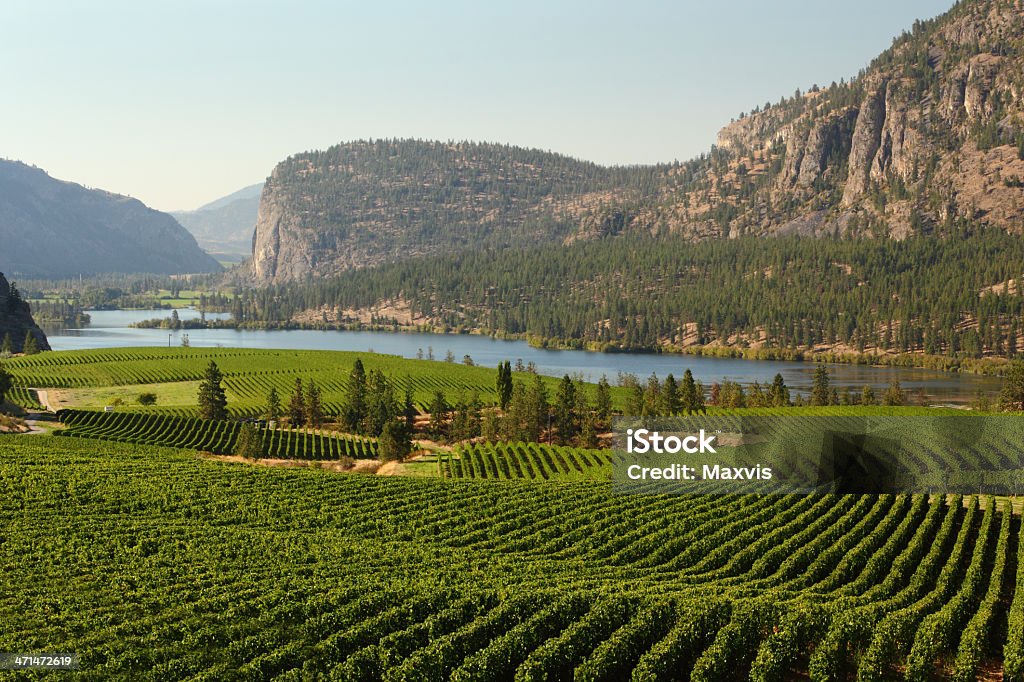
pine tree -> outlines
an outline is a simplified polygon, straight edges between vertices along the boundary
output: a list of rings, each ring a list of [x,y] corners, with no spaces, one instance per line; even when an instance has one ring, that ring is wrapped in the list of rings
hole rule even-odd
[[[228,415],[226,407],[227,403],[226,395],[222,383],[223,377],[215,362],[211,360],[200,383],[198,394],[199,417],[208,420],[222,420],[227,419]]]
[[[999,410],[1004,411],[1024,411],[1024,361],[1015,361],[1009,366],[999,398]]]
[[[507,361],[498,364],[496,385],[500,409],[504,411],[506,409],[511,398],[513,386],[511,363]]]
[[[612,399],[610,385],[606,377],[603,374],[597,385],[595,393],[595,415],[600,425],[605,426],[610,426],[610,420],[612,412]]]
[[[677,416],[681,411],[682,402],[680,396],[679,387],[672,373],[667,375],[663,385],[661,397],[662,401],[661,413],[667,416]]]
[[[346,392],[346,397],[342,414],[343,421],[347,430],[351,432],[359,432],[366,415],[367,384],[365,371],[361,360],[357,357],[350,372]]]
[[[768,397],[771,406],[776,407],[788,406],[790,403],[790,392],[781,373],[777,373],[773,378],[773,382],[769,390]]]
[[[575,435],[577,430],[578,418],[576,411],[576,386],[568,375],[564,375],[560,383],[556,395],[555,408],[555,421],[558,432],[560,443],[567,444]]]
[[[393,420],[385,424],[378,439],[378,454],[382,462],[395,461],[401,461],[408,455],[412,448],[410,435],[403,425]]]
[[[691,415],[696,412],[703,411],[703,396],[698,396],[695,381],[691,370],[689,368],[685,370],[680,393],[680,403],[681,411],[685,411],[687,415]]]
[[[22,352],[26,355],[34,355],[39,353],[38,345],[35,337],[30,330],[26,332]]]
[[[2,342],[0,345],[0,356],[9,357],[13,354],[13,340],[9,331],[4,336]]]
[[[894,380],[887,389],[883,397],[883,405],[888,406],[901,406],[905,404],[906,396],[898,380]]]
[[[830,381],[827,369],[824,365],[819,364],[816,368],[814,374],[811,395],[811,404],[815,406],[825,406],[829,405],[831,396],[830,387]]]
[[[323,424],[324,418],[320,392],[314,381],[310,380],[307,387],[305,405],[305,423],[312,428],[318,428]]]
[[[543,430],[548,424],[549,418],[549,408],[547,390],[545,385],[539,374],[534,374],[532,383],[526,395],[527,419],[526,426],[527,440],[537,442],[539,441]]]
[[[275,387],[272,386],[267,396],[267,401],[264,416],[267,421],[277,421],[281,415],[281,402]]]
[[[412,386],[411,385],[411,379],[407,378],[404,391],[402,416],[403,416],[408,433],[412,433],[415,426],[415,419],[418,413],[414,403]]]
[[[262,457],[264,453],[263,438],[263,432],[258,429],[253,425],[248,423],[243,423],[239,430],[235,445],[235,454],[244,458],[251,459],[258,459]]]
[[[865,384],[863,387],[861,394],[861,406],[871,406],[876,404],[876,399],[874,390],[871,385]]]
[[[302,380],[301,378],[296,378],[288,409],[289,421],[290,426],[295,427],[300,427],[305,424],[306,414],[306,403]]]
[[[2,364],[0,364],[0,403],[3,403],[7,393],[11,389],[13,382],[12,376],[6,371]]]
[[[434,395],[430,410],[430,426],[431,434],[436,438],[440,439],[444,436],[445,428],[448,418],[450,408],[445,395],[443,391],[437,390]]]

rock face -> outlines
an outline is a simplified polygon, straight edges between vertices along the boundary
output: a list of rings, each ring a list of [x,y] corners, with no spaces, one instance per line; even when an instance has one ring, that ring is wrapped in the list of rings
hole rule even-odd
[[[220,271],[220,265],[200,248],[193,237],[170,215],[149,208],[137,200],[53,179],[41,170],[17,162],[0,161],[0,261],[0,269],[23,278],[59,278],[108,273],[141,273],[170,274]]]
[[[785,234],[896,237],[946,230],[964,221],[1024,233],[1024,0],[963,0],[942,17],[917,23],[856,77],[759,107],[723,129],[710,153],[685,164],[608,169],[539,152],[492,145],[397,142],[356,143],[292,157],[276,168],[261,196],[250,276],[262,284],[331,275],[349,269],[426,254],[545,241],[556,243],[613,237],[623,232],[680,233],[696,239]]]
[[[36,324],[32,317],[30,307],[11,286],[4,275],[0,272],[0,343],[9,333],[11,340],[13,352],[18,353],[22,352],[27,333],[31,333],[35,340],[39,350],[51,350],[44,332]]]
[[[556,154],[501,145],[460,142],[428,142],[413,140],[379,140],[348,143],[322,151],[297,155],[279,164],[264,184],[252,246],[250,278],[261,284],[300,280],[417,256],[481,247],[504,248],[527,242],[571,240],[582,226],[601,222],[609,206],[638,201],[645,191],[640,182],[651,178],[651,188],[661,183],[655,177],[664,170],[604,168]]]

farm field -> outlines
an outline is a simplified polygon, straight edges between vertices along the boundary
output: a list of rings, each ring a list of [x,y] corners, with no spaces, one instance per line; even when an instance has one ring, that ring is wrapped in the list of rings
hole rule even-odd
[[[266,469],[200,459],[192,452],[73,438],[0,436],[0,649],[79,652],[83,668],[69,678],[197,679],[732,680],[927,678],[934,674],[963,680],[1005,672],[1007,679],[1021,679],[1024,630],[1020,522],[990,500],[915,496],[615,495],[607,483],[423,479],[332,474],[318,470]]]
[[[194,348],[134,348],[58,352],[16,358],[3,363],[18,388],[51,389],[58,407],[100,409],[121,397],[120,409],[190,417],[196,413],[195,390],[209,361],[215,361],[224,375],[229,410],[233,416],[255,415],[262,409],[271,386],[284,398],[292,392],[295,380],[314,381],[321,390],[325,411],[332,413],[339,411],[349,372],[357,357],[363,361],[367,372],[380,369],[403,389],[407,378],[412,384],[415,404],[423,409],[433,398],[435,391],[443,390],[451,401],[461,393],[477,392],[485,403],[495,402],[495,369],[435,361],[412,360],[386,355],[337,351],[308,351]],[[157,397],[156,406],[144,407],[134,402],[139,393],[152,391]],[[552,395],[559,379],[542,377]],[[613,386],[612,395],[621,404],[625,391]]]

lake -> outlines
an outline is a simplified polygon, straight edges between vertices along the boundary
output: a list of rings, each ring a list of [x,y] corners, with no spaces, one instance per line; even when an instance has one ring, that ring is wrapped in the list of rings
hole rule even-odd
[[[755,381],[769,384],[776,373],[781,373],[788,386],[804,393],[810,388],[814,363],[732,359],[660,354],[615,354],[533,348],[521,340],[504,340],[475,335],[416,334],[358,331],[201,329],[177,331],[132,328],[131,323],[169,316],[171,311],[124,310],[120,311],[90,311],[91,325],[83,329],[68,329],[48,337],[53,350],[65,350],[141,346],[180,346],[182,335],[187,334],[193,347],[235,347],[239,348],[371,351],[411,358],[432,353],[441,362],[450,350],[458,363],[468,354],[476,365],[492,367],[505,360],[533,362],[541,374],[557,376],[578,374],[593,382],[604,375],[614,383],[619,372],[632,373],[644,379],[653,372],[662,378],[672,372],[678,379],[688,367],[705,386],[727,378],[747,385]],[[878,396],[896,378],[906,391],[923,392],[932,403],[964,404],[971,401],[979,389],[994,395],[1002,384],[998,379],[967,374],[951,374],[922,369],[828,365],[834,385],[859,391],[864,384],[872,384]],[[197,319],[200,313],[190,308],[177,311],[182,320]],[[227,319],[228,314],[208,314],[207,319]]]

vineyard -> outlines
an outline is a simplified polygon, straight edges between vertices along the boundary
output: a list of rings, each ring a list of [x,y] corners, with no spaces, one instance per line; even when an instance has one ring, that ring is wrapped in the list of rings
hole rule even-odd
[[[57,433],[61,436],[99,439],[138,444],[190,449],[221,455],[234,454],[241,423],[228,421],[212,421],[189,417],[179,417],[132,413],[111,413],[68,410],[61,410],[56,416],[67,427]],[[376,442],[371,439],[345,435],[328,435],[323,433],[295,430],[275,429],[261,431],[263,446],[261,450],[264,457],[277,458],[319,460],[338,460],[343,457],[358,458],[377,458]]]
[[[68,651],[80,654],[83,668],[68,677],[153,679],[544,680],[693,680],[974,679],[1002,674],[1009,680],[1024,680],[1024,567],[1019,519],[989,497],[786,495],[616,495],[607,483],[421,479],[332,474],[318,470],[252,468],[204,460],[184,451],[73,438],[0,436],[0,651]],[[542,462],[558,468],[553,448]],[[506,446],[494,446],[508,462],[513,457]]]
[[[215,360],[224,375],[230,411],[233,416],[252,416],[261,411],[272,387],[283,397],[291,394],[296,379],[315,382],[321,391],[324,408],[329,415],[340,411],[349,373],[356,358],[362,359],[367,371],[381,370],[403,390],[408,382],[418,408],[425,409],[437,391],[444,391],[450,401],[475,391],[486,404],[496,402],[494,369],[427,360],[409,360],[394,356],[336,351],[304,351],[197,348],[125,348],[59,352],[14,358],[4,363],[18,387],[60,389],[75,396],[73,407],[96,409],[108,405],[103,387],[137,387],[137,391],[152,389],[158,396],[157,407],[143,407],[126,400],[122,409],[177,416],[190,416],[196,414],[194,390],[170,392],[170,401],[164,393],[165,386],[199,381],[208,363]],[[36,400],[23,390],[12,395],[13,401],[26,407],[38,407],[23,401]],[[557,378],[543,377],[552,396],[557,388]],[[620,403],[624,392],[614,387],[613,395]]]
[[[450,478],[552,480],[606,480],[610,478],[612,460],[610,451],[555,446],[535,443],[482,443],[460,446],[456,457],[442,455],[439,460],[440,475]]]

